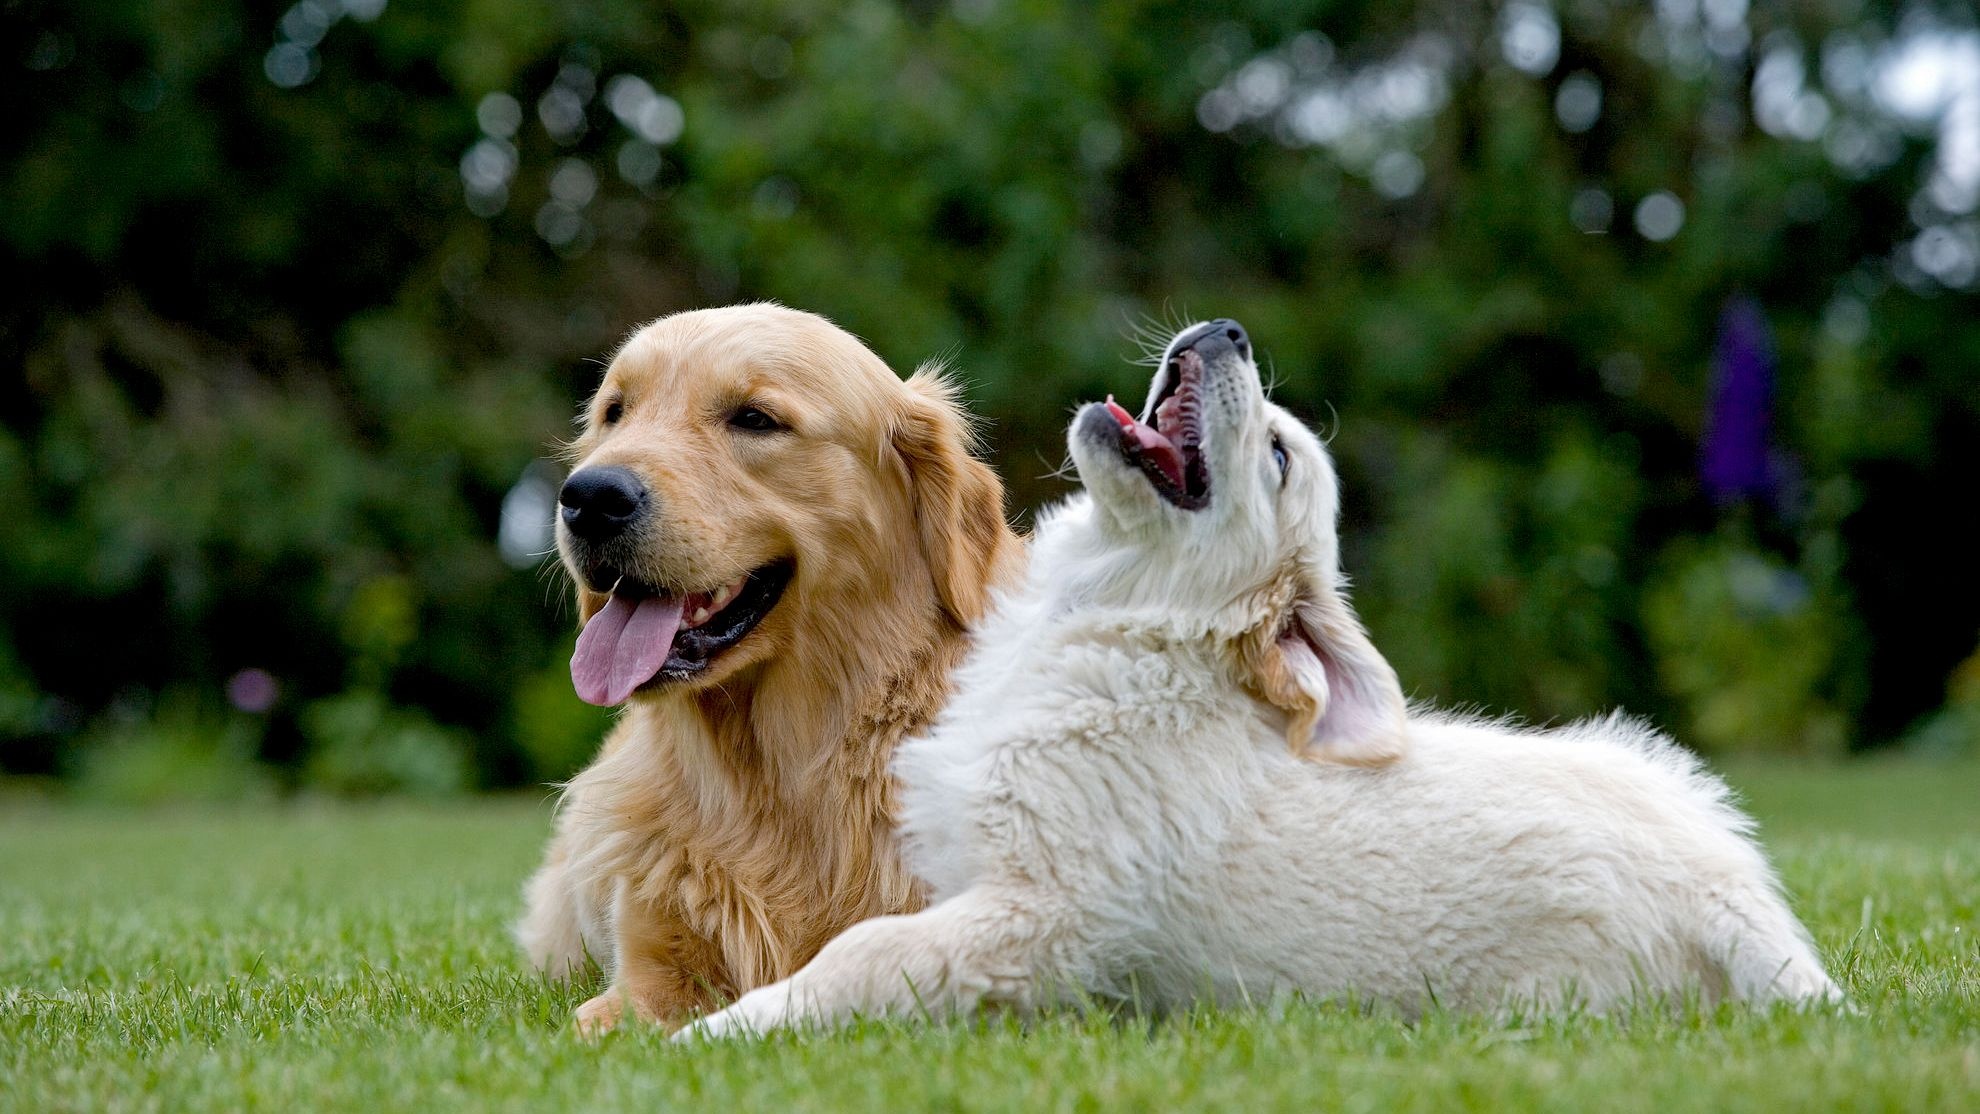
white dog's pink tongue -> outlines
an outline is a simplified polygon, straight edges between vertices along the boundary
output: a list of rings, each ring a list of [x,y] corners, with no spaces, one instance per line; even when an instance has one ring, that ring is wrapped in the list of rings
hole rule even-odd
[[[1180,452],[1170,439],[1154,428],[1141,422],[1117,403],[1110,395],[1105,402],[1109,412],[1123,428],[1132,434],[1145,455],[1159,467],[1179,489],[1184,486],[1182,458]]]
[[[635,601],[613,594],[603,609],[594,614],[581,630],[570,666],[575,689],[582,700],[597,706],[613,706],[624,702],[638,686],[653,678],[665,661],[681,622],[684,601],[679,598],[648,597]]]

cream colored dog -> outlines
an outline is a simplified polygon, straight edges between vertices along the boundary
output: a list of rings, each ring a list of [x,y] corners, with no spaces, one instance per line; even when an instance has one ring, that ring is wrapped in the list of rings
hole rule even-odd
[[[572,663],[573,685],[588,702],[626,707],[597,760],[566,787],[545,864],[530,883],[519,938],[535,964],[561,978],[596,958],[610,983],[577,1013],[583,1031],[611,1028],[627,1009],[665,1025],[795,971],[835,934],[865,917],[919,908],[923,893],[902,865],[894,841],[895,799],[886,766],[896,741],[932,718],[992,589],[1022,558],[993,472],[972,457],[968,424],[942,380],[924,371],[904,382],[858,341],[821,318],[766,304],[681,313],[640,329],[614,357],[570,453],[575,467],[562,492],[558,545],[576,585],[583,627]]]
[[[790,980],[751,992],[689,1031],[716,1036],[865,1014],[949,1014],[989,1005],[1025,1010],[1076,992],[1161,1006],[1265,999],[1280,994],[1355,995],[1415,1013],[1432,1000],[1459,1009],[1575,1003],[1606,1010],[1640,995],[1823,1001],[1838,996],[1723,785],[1664,737],[1619,715],[1548,732],[1407,710],[1396,680],[1344,599],[1336,552],[1337,480],[1322,442],[1264,396],[1243,330],[1217,320],[1183,332],[1168,350],[1141,421],[1110,402],[1081,410],[1069,438],[1085,491],[1042,520],[1026,585],[984,623],[953,700],[932,729],[897,752],[911,862],[937,901],[918,915],[876,918],[849,930]]]

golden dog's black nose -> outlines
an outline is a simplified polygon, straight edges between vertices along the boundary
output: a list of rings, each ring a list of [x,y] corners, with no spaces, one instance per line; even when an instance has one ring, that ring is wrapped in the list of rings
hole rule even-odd
[[[559,497],[561,519],[573,535],[591,541],[605,541],[624,533],[637,517],[649,498],[646,488],[630,470],[622,467],[601,466],[582,469],[570,476],[561,489]]]

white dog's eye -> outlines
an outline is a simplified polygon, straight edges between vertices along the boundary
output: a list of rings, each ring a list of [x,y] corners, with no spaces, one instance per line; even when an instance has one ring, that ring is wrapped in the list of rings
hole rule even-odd
[[[1278,436],[1273,436],[1271,447],[1275,462],[1278,468],[1282,483],[1287,476],[1289,468],[1289,457]]]

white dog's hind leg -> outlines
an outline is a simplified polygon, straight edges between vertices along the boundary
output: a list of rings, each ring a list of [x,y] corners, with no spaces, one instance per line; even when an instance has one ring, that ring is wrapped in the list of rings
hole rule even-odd
[[[675,1039],[760,1035],[776,1029],[806,1024],[831,1025],[859,1016],[957,1016],[991,1003],[1025,1005],[1035,980],[1039,918],[1005,894],[974,888],[917,914],[879,917],[854,925],[827,945],[809,964],[788,979],[747,993],[730,1006],[684,1028]]]

